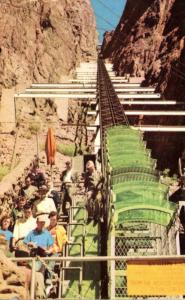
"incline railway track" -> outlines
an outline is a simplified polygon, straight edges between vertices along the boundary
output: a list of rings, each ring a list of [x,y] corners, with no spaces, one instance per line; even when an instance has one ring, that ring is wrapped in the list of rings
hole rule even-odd
[[[71,223],[65,225],[70,229],[68,238],[71,243],[71,250],[67,252],[65,259],[69,261],[67,265],[63,263],[59,275],[59,288],[58,299],[72,299],[76,298],[83,299],[123,299],[143,299],[143,297],[129,297],[127,293],[126,262],[123,257],[130,256],[161,255],[167,239],[171,240],[175,237],[169,228],[169,220],[173,221],[176,206],[169,203],[167,195],[168,191],[159,181],[156,170],[156,160],[151,158],[151,151],[147,149],[141,131],[142,127],[138,129],[136,125],[134,129],[130,127],[131,119],[127,112],[139,115],[143,112],[137,109],[138,98],[145,99],[140,101],[151,106],[153,98],[158,106],[161,102],[166,105],[165,101],[159,101],[160,94],[155,94],[153,88],[141,88],[139,83],[131,83],[123,77],[117,78],[112,70],[112,66],[104,63],[102,59],[98,59],[98,63],[94,62],[87,64],[77,71],[77,78],[64,84],[34,84],[24,93],[16,94],[14,98],[62,98],[76,98],[80,101],[86,101],[89,109],[91,103],[95,104],[96,111],[88,111],[99,120],[90,126],[95,128],[94,150],[93,154],[96,161],[98,151],[101,151],[101,169],[105,179],[103,192],[105,196],[104,209],[104,221],[95,226],[86,223],[84,201],[75,201],[69,211]],[[115,262],[118,258],[112,260],[110,264],[104,262],[100,265],[85,263],[90,256],[95,262],[98,256],[107,257],[120,257],[119,261]],[[171,244],[164,254],[176,254],[176,249],[172,249]],[[125,91],[120,100],[118,87]],[[118,227],[113,213],[114,208],[118,216]],[[82,118],[82,124],[70,124],[74,126],[87,126]],[[117,203],[113,203],[113,192],[118,199]],[[74,276],[75,266],[80,275],[78,281],[78,274]],[[32,300],[34,300],[34,288],[32,283]],[[73,265],[76,256],[78,263]],[[126,202],[125,208],[121,206]],[[138,219],[138,206],[140,215]]]
[[[99,99],[100,103],[99,102],[101,121],[101,125],[103,128],[118,125],[124,125],[128,126],[129,124],[128,119],[125,114],[123,108],[123,107],[120,102],[116,93],[113,85],[107,71],[102,59],[99,59],[98,62],[97,84],[97,95]]]

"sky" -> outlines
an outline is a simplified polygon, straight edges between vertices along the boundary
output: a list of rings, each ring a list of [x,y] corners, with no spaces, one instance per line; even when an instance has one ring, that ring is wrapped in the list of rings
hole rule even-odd
[[[95,12],[97,25],[97,29],[99,33],[99,39],[100,43],[102,42],[103,38],[103,33],[107,30],[111,30],[115,28],[118,23],[121,16],[123,12],[125,6],[126,0],[91,0],[91,3],[93,8]]]

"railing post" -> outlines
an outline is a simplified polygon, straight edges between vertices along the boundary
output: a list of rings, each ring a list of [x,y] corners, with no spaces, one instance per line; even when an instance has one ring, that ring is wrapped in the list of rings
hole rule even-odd
[[[62,275],[63,265],[60,269],[59,280],[59,285],[58,298],[60,299],[62,296]]]
[[[31,287],[30,292],[31,300],[34,300],[35,298],[35,274],[36,276],[35,271],[36,259],[34,258],[32,258],[32,267],[31,282]]]

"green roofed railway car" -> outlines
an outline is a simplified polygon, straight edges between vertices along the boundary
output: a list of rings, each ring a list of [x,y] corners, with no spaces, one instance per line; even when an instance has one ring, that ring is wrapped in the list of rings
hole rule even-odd
[[[168,198],[168,186],[160,182],[160,178],[156,168],[156,160],[152,159],[150,150],[146,148],[146,144],[143,140],[143,136],[141,132],[135,130],[125,126],[114,126],[106,130],[105,137],[105,147],[106,170],[109,178],[110,192],[108,197],[109,205],[108,228],[109,228],[108,249],[108,255],[113,256],[143,256],[176,254],[175,231],[173,224],[177,209],[175,204],[170,202]],[[108,267],[108,275],[112,278],[109,281],[109,295],[110,299],[133,299],[123,297],[128,297],[127,290],[127,279],[126,274],[127,266],[125,262],[118,261],[116,262],[111,262]]]

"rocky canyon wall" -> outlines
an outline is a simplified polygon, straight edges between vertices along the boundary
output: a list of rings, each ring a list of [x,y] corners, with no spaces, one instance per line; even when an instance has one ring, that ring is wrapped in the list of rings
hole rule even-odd
[[[91,7],[90,0],[2,0],[0,3],[0,86],[8,88],[21,83],[23,85],[29,82],[59,82],[63,76],[69,75],[80,61],[85,61],[96,57],[96,50],[97,38],[95,18]]]
[[[115,31],[110,33],[106,33],[103,48],[103,53],[105,58],[109,58],[113,61],[115,70],[120,74],[128,73],[135,76],[145,76],[146,80],[144,84],[156,86],[157,90],[163,93],[166,98],[185,99],[184,85],[185,83],[185,0],[127,0],[126,8]]]
[[[113,32],[106,32],[102,50],[104,57],[111,59],[118,74],[122,75],[126,73],[135,76],[145,77],[144,86],[152,85],[156,87],[156,91],[162,92],[162,98],[170,99],[185,100],[185,91],[184,87],[185,83],[185,0],[127,0],[126,6],[117,28]],[[177,163],[179,157],[185,149],[185,141],[184,134],[159,133],[146,133],[145,137],[148,142],[148,147],[152,149],[152,153],[153,157],[158,159],[158,169],[170,168],[174,172],[178,173]],[[144,117],[143,124],[176,125],[181,125],[185,124],[185,117],[156,116],[158,117]],[[149,109],[144,106],[143,109]],[[169,110],[173,110],[172,106]],[[156,107],[151,108],[156,110]]]

